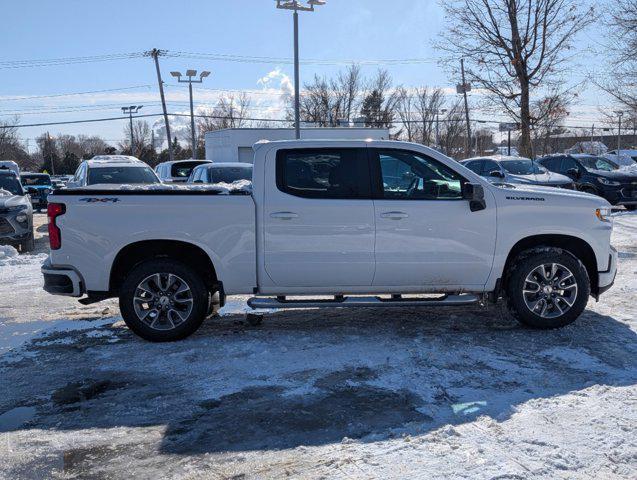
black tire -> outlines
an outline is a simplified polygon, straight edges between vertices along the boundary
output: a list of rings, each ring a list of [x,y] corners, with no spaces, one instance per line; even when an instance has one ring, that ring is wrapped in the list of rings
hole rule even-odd
[[[34,236],[32,232],[28,239],[21,243],[20,244],[20,251],[21,253],[25,253],[33,251],[35,249],[35,245]]]
[[[637,205],[624,205],[626,209],[626,210],[631,211],[635,211],[633,210],[637,209]]]
[[[209,304],[209,293],[201,276],[192,268],[178,261],[167,259],[156,259],[144,262],[132,269],[126,277],[120,289],[119,302],[121,314],[128,327],[135,333],[146,340],[154,342],[164,342],[180,340],[192,334],[199,328],[206,316]],[[178,277],[178,281],[182,280],[189,289],[189,296],[192,300],[192,308],[183,321],[171,327],[165,324],[169,322],[173,324],[172,319],[162,323],[165,328],[160,329],[151,327],[152,316],[148,321],[143,321],[136,311],[135,297],[139,286],[147,278],[157,274],[170,274]],[[151,303],[146,301],[143,305]],[[167,295],[162,294],[162,298]]]
[[[568,252],[559,248],[551,248],[547,247],[524,251],[515,258],[508,273],[505,288],[507,308],[513,317],[523,324],[532,328],[545,329],[561,328],[575,321],[583,311],[586,306],[590,292],[590,281],[586,268],[578,259]],[[569,270],[573,277],[576,286],[574,290],[557,290],[553,293],[546,293],[542,285],[545,280],[537,284],[538,293],[524,293],[525,287],[528,291],[534,288],[533,283],[527,282],[527,277],[543,265],[555,264]],[[538,311],[532,311],[527,301],[531,304],[542,295],[548,297],[538,305]],[[557,274],[565,277],[566,273],[558,267]],[[569,278],[567,288],[573,289]],[[567,310],[567,304],[572,301],[572,305]],[[558,315],[548,319],[546,315]],[[565,292],[563,297],[559,292]],[[563,309],[564,314],[558,313]]]

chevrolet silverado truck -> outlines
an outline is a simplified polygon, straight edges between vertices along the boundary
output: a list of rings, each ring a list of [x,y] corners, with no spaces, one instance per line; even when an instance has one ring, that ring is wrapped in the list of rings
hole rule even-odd
[[[612,224],[609,202],[588,193],[543,187],[492,184],[455,161],[422,145],[391,141],[327,141],[301,140],[256,143],[251,190],[163,186],[121,188],[110,185],[55,191],[48,199],[50,255],[42,268],[45,290],[53,294],[81,297],[84,304],[118,296],[122,317],[131,330],[149,341],[171,341],[189,336],[231,295],[253,295],[247,302],[254,309],[282,308],[459,306],[503,299],[514,317],[524,324],[536,328],[558,328],[573,322],[583,311],[590,295],[596,298],[614,283],[618,254],[610,244]]]

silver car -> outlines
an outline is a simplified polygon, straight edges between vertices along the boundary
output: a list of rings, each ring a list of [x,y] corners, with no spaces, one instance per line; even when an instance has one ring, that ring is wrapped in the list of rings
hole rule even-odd
[[[467,159],[459,162],[479,175],[494,183],[527,184],[571,189],[575,188],[573,180],[566,176],[549,171],[543,166],[528,158],[523,157],[503,156],[478,157]]]
[[[0,243],[7,244],[19,247],[20,251],[25,252],[30,251],[34,249],[33,219],[33,211],[29,197],[24,190],[17,176],[12,172],[4,171],[0,171]]]

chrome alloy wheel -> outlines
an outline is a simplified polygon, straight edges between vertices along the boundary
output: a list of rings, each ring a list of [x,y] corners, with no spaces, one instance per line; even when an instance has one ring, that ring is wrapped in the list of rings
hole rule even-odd
[[[577,298],[578,286],[574,275],[569,269],[559,263],[547,263],[536,267],[526,277],[523,289],[523,295],[526,306],[531,312],[543,318],[556,318],[561,316],[571,309]]]
[[[169,273],[157,273],[147,277],[139,283],[136,288],[133,301],[135,313],[140,320],[155,330],[170,330],[176,328],[188,318],[193,309],[193,296],[190,286],[179,276]]]

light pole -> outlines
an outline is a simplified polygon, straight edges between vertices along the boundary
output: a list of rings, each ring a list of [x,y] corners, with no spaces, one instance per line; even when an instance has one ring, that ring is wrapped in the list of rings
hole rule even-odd
[[[436,126],[436,147],[440,152],[441,150],[440,145],[439,124],[439,116],[441,112],[444,115],[447,111],[447,109],[439,109],[441,110],[436,110],[436,123],[435,128]]]
[[[321,6],[326,4],[326,0],[308,0],[306,5],[302,4],[299,0],[277,0],[277,9],[293,10],[294,34],[294,66],[295,88],[294,108],[295,118],[295,138],[300,140],[300,83],[299,60],[298,22],[298,11],[305,11],[313,12],[316,6]]]
[[[179,83],[189,83],[190,112],[191,118],[191,142],[192,158],[197,160],[196,145],[195,122],[194,119],[193,92],[192,83],[202,83],[204,78],[208,77],[211,73],[208,71],[204,71],[200,73],[198,81],[192,78],[197,76],[197,70],[192,70],[190,69],[186,71],[187,80],[182,80],[182,75],[180,72],[172,71],[171,75],[177,78]]]
[[[621,142],[621,125],[622,117],[624,112],[622,111],[618,111],[614,112],[618,115],[618,125],[617,146],[617,152],[618,156],[620,154]]]
[[[138,106],[121,107],[122,112],[129,115],[130,129],[131,153],[132,156],[134,153],[134,143],[133,120],[133,114],[138,113],[141,108],[143,108],[143,104]]]

